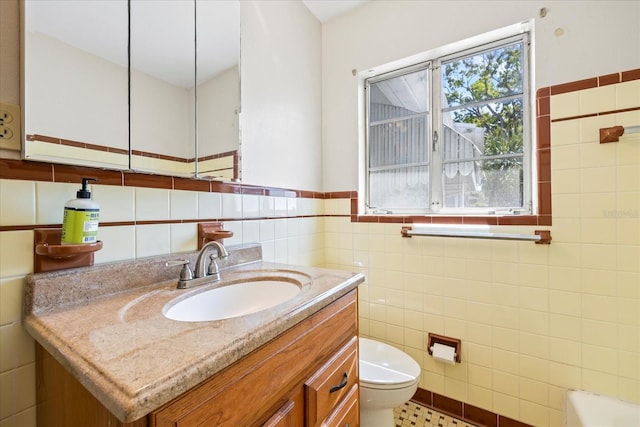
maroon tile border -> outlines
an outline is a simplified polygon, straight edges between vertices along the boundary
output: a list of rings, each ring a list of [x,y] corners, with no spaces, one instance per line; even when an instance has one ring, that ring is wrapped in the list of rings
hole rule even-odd
[[[548,91],[549,95],[553,95],[603,86],[640,79],[640,68],[614,73],[586,79],[552,86],[551,87],[538,90],[539,93],[541,90]]]
[[[233,156],[237,156],[238,151],[236,150],[232,150],[234,151],[230,151],[206,156],[202,156],[198,158],[198,161],[203,161],[216,159]],[[195,159],[189,159],[192,161]]]
[[[492,427],[533,427],[528,424],[524,423],[460,401],[420,388],[418,388],[411,400],[419,405],[428,407],[473,424],[481,426]]]
[[[78,141],[64,139],[50,136],[35,134],[28,134],[25,138],[29,141],[37,141],[49,143],[90,149],[95,151],[112,152],[126,155],[130,151],[123,149]],[[195,158],[185,158],[174,156],[170,156],[157,153],[138,150],[131,150],[132,154],[143,157],[155,158],[174,161],[184,163],[194,162]],[[228,157],[237,157],[238,150],[236,150],[200,157],[199,160],[202,161]]]
[[[635,69],[626,71],[621,73],[621,82],[625,82],[635,80],[640,80],[640,67],[639,69]]]
[[[551,95],[557,95],[559,94],[588,89],[598,87],[598,80],[597,76],[592,78],[586,79],[553,86],[550,87],[550,91]]]
[[[29,134],[24,137],[29,141],[36,141],[82,148],[98,151],[115,153],[119,154],[128,155],[129,151],[125,149],[118,148],[76,141],[43,135],[35,134]],[[131,150],[131,154],[136,156],[159,159],[183,163],[193,163],[196,158],[185,158],[138,150]],[[239,178],[239,155],[238,150],[237,150],[200,157],[199,160],[202,161],[228,157],[232,157],[234,178]]]
[[[132,172],[124,172],[124,185],[127,186],[146,187],[166,189],[173,189],[173,177],[169,176],[147,174]]]
[[[456,417],[463,418],[463,403],[454,399],[434,393],[432,399],[434,408],[441,410],[449,414],[455,415]]]
[[[65,139],[43,135],[35,134],[29,134],[25,136],[26,140],[31,141],[36,141],[68,146],[90,149],[91,150],[105,152],[109,152],[127,155],[129,150],[124,149],[88,143],[84,142]]]
[[[465,419],[472,420],[474,423],[489,427],[498,427],[498,424],[500,416],[490,411],[467,404],[463,404],[464,411],[463,415]]]
[[[65,165],[55,165],[53,168],[53,179],[55,182],[80,183],[79,177],[88,177],[97,179],[97,183],[104,185],[123,185],[123,175],[122,171],[108,170],[79,166]]]
[[[8,159],[0,159],[0,178],[5,179],[27,180],[42,181],[54,181],[54,165],[50,163],[44,163],[24,161]]]
[[[177,177],[173,179],[173,188],[177,190],[187,190],[203,192],[210,192],[211,186],[211,182],[204,180],[197,180]]]
[[[621,76],[621,73],[611,74],[598,77],[598,86],[603,86],[607,85],[616,84],[620,82],[621,80]]]
[[[439,223],[505,225],[533,225],[552,226],[551,188],[550,113],[550,99],[551,95],[640,79],[640,68],[626,71],[538,89],[536,95],[537,161],[538,183],[538,215],[502,216],[410,216],[360,215],[358,211],[358,191],[345,191],[319,192],[255,186],[232,182],[225,182],[201,180],[123,171],[116,171],[94,168],[8,159],[0,159],[0,178],[9,179],[60,182],[79,182],[81,177],[89,176],[99,178],[99,184],[187,190],[207,192],[260,195],[295,198],[350,199],[350,213],[339,217],[349,216],[352,222],[383,223]],[[68,145],[81,143],[40,135],[27,135],[27,139]],[[239,172],[239,154],[236,150],[234,154],[234,174]],[[635,107],[624,110],[601,112],[600,115],[639,110]],[[568,120],[576,118],[564,118],[561,120]]]
[[[636,107],[633,107],[615,110],[612,110],[600,112],[581,115],[574,116],[570,116],[558,118],[552,120],[553,123],[565,121],[568,121],[580,119],[592,117],[596,117],[608,115],[640,110],[640,106]]]
[[[352,200],[353,198],[357,198],[357,192],[355,191],[339,191],[335,192],[325,192],[325,198],[328,199],[351,198]]]
[[[207,180],[128,171],[109,170],[97,168],[20,160],[0,158],[0,179],[30,180],[56,182],[80,182],[81,177],[94,177],[98,179],[98,183],[104,185],[129,186],[152,188],[172,189],[241,194],[273,196],[277,197],[322,199],[329,198],[348,198],[352,195],[358,195],[355,191],[325,193],[316,191],[297,190],[251,185],[234,182],[211,181]]]
[[[499,427],[532,427],[531,425],[503,416],[498,416],[498,423]]]

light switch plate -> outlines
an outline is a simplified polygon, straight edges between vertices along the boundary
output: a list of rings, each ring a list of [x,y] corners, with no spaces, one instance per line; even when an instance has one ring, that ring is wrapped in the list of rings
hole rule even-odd
[[[0,102],[0,149],[13,150],[20,150],[21,146],[21,123],[20,106],[13,104],[2,102]]]

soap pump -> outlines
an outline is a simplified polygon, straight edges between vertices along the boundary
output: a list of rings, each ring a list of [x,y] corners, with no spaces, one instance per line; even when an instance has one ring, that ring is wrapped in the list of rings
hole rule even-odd
[[[99,216],[99,204],[91,199],[91,193],[86,186],[89,181],[98,181],[94,178],[82,178],[82,188],[77,191],[77,198],[70,200],[65,204],[64,209],[61,244],[79,244],[96,243],[98,230]]]

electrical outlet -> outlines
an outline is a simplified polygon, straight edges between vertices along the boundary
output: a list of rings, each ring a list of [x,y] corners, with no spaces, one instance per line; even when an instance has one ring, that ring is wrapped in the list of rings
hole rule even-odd
[[[21,146],[20,142],[21,138],[20,125],[21,121],[20,110],[20,106],[13,104],[2,102],[0,102],[0,149],[15,150],[20,150]]]

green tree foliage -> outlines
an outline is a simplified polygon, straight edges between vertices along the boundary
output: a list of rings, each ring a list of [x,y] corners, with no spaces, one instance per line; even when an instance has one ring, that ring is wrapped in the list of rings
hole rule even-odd
[[[484,130],[483,156],[490,157],[482,162],[482,169],[485,173],[481,198],[490,206],[504,206],[513,205],[513,194],[521,196],[522,179],[521,174],[524,129],[523,121],[523,45],[521,42],[451,61],[443,64],[443,91],[448,106],[454,122],[474,124]],[[492,159],[491,156],[501,156],[511,154],[515,156]]]

